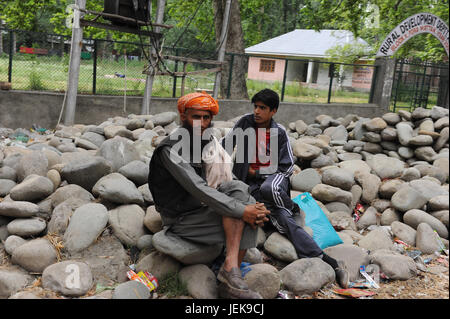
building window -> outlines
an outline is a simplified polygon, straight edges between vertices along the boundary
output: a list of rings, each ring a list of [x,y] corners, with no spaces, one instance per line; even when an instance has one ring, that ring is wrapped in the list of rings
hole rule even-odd
[[[271,60],[261,59],[260,62],[260,67],[259,71],[262,72],[274,72],[275,68],[275,60]]]

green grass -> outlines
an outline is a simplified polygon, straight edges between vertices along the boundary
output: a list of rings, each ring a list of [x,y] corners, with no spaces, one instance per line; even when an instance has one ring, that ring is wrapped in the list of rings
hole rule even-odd
[[[189,294],[186,282],[182,281],[180,277],[178,272],[171,272],[159,280],[158,281],[159,286],[157,290],[158,294],[165,295],[169,298],[180,296],[188,296]]]
[[[13,60],[12,88],[18,90],[34,90],[64,92],[67,87],[67,78],[69,59],[68,54],[63,57],[53,56],[34,56],[26,54],[16,53]],[[125,80],[115,76],[115,73],[126,74],[126,95],[143,96],[146,76],[143,72],[145,65],[144,61],[127,61],[125,70],[125,62],[123,58],[116,61],[112,59],[97,58],[96,94],[123,95],[125,90]],[[327,103],[328,90],[322,90],[309,88],[295,82],[288,82],[285,88],[284,101],[288,102],[311,103]],[[208,73],[199,75],[187,76],[185,80],[185,94],[193,92],[197,89],[203,89],[212,90],[214,85],[215,73]],[[78,87],[79,93],[92,94],[93,90],[93,60],[81,60]],[[369,93],[352,92],[333,90],[330,102],[337,103],[368,103]],[[162,97],[172,97],[173,91],[173,78],[169,76],[156,76],[153,85],[152,95]],[[281,93],[282,87],[282,81],[270,82],[247,80],[248,96],[252,96],[259,91],[265,88],[270,88],[277,92]],[[0,81],[8,81],[8,56],[4,54],[0,56]],[[176,96],[180,96],[182,79],[178,78],[176,84]],[[193,70],[193,65],[188,65],[188,71]],[[173,70],[173,65],[168,64],[168,68]],[[181,70],[181,64],[177,70]]]
[[[311,103],[327,103],[328,99],[328,90],[309,88],[297,82],[288,82],[285,87],[284,98],[284,102]],[[369,92],[351,92],[343,90],[338,90],[334,89],[332,92],[330,102],[337,103],[368,103],[369,99]],[[250,97],[259,91],[265,88],[269,88],[281,94],[282,86],[282,81],[267,82],[252,80],[247,80],[247,85],[248,93]]]
[[[415,88],[414,85],[401,83],[397,88],[398,92],[397,96],[395,97],[397,91],[393,90],[392,92],[390,110],[393,111],[394,107],[394,102],[396,97],[396,111],[401,110],[413,111],[413,107],[412,104],[414,96],[413,97]],[[437,104],[438,96],[438,92],[429,92],[426,108],[430,109]]]
[[[65,92],[66,87],[69,57],[43,56],[36,57],[24,54],[16,53],[13,60],[12,88],[18,90],[39,90]],[[99,57],[97,61],[96,94],[123,95],[125,90],[125,80],[115,76],[115,73],[127,75],[126,90],[128,95],[144,95],[146,74],[142,73],[146,64],[142,61],[127,61],[125,70],[124,58],[117,61],[110,59],[103,59]],[[93,89],[93,60],[81,60],[79,74],[78,91],[82,93],[91,94]],[[195,88],[212,89],[214,82],[214,74],[207,74],[186,77],[185,86],[185,93],[195,92]],[[169,76],[157,76],[153,82],[153,96],[171,97],[173,89],[173,78]],[[0,81],[8,81],[8,56],[3,54],[0,58]],[[177,95],[181,95],[181,78],[177,78]],[[188,71],[193,68],[189,65]]]

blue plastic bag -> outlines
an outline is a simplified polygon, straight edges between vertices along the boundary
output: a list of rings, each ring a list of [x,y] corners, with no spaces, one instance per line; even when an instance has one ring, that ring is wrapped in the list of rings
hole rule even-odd
[[[305,213],[305,224],[313,230],[313,238],[320,248],[322,249],[344,243],[343,242],[336,232],[323,211],[313,198],[310,193],[306,192],[299,195],[293,199]]]
[[[251,270],[250,266],[251,264],[247,262],[241,262],[240,268],[242,277],[243,277]]]

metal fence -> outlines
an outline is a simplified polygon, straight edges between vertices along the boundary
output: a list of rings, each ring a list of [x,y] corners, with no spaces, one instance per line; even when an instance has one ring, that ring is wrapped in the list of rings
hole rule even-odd
[[[251,96],[265,87],[270,88],[279,93],[282,101],[289,102],[312,103],[372,103],[373,94],[373,87],[375,83],[377,71],[377,66],[373,65],[373,61],[361,61],[353,64],[329,61],[322,59],[312,59],[290,58],[266,55],[247,55],[227,53],[228,69],[228,77],[227,98],[230,93],[229,89],[232,85],[234,71],[233,66],[239,58],[241,66],[247,70],[246,81],[248,95]]]
[[[376,76],[376,67],[369,61],[353,64],[349,64],[319,60],[298,59],[272,56],[252,56],[244,54],[226,53],[226,62],[222,76],[227,84],[221,91],[221,98],[230,98],[237,85],[242,87],[242,83],[236,79],[238,73],[244,73],[246,90],[249,97],[264,88],[271,88],[280,94],[282,101],[291,102],[314,103],[370,103],[372,99],[372,89]],[[67,85],[67,76],[69,65],[71,38],[67,36],[27,31],[3,29],[0,56],[0,81],[10,81],[13,89],[65,92]],[[143,72],[147,64],[145,52],[149,52],[150,46],[145,44],[97,39],[83,39],[78,88],[78,92],[85,94],[130,95],[143,96],[146,76]],[[215,72],[189,75],[183,78],[166,75],[156,75],[151,95],[161,97],[178,97],[183,93],[187,93],[204,90],[211,93],[214,85]],[[163,54],[177,56],[190,56],[199,59],[216,59],[215,52],[194,51],[183,48],[163,47]],[[211,66],[194,63],[185,64],[181,62],[165,60],[165,68],[172,71],[193,71],[211,68]]]
[[[412,110],[418,107],[431,108],[436,105],[448,107],[449,85],[449,64],[437,64],[415,59],[398,59],[395,63],[394,79],[391,100],[392,107],[394,112],[399,109],[403,109]]]
[[[31,90],[65,92],[67,86],[67,75],[69,66],[71,37],[54,34],[49,34],[27,31],[0,29],[2,41],[0,56],[0,81],[10,82],[14,90]],[[150,51],[150,44],[137,43],[99,39],[83,39],[78,87],[78,92],[83,94],[132,95],[143,95],[146,76],[143,72],[147,64],[146,53]],[[171,76],[163,75],[156,76],[153,86],[152,95],[163,97],[179,96],[181,92],[181,81]],[[185,93],[194,92],[198,87],[211,91],[214,83],[214,73],[194,76],[188,76],[184,78]],[[164,54],[173,55],[182,55],[188,49],[178,48],[164,48]],[[166,60],[164,64],[171,71],[177,71],[179,62]],[[187,71],[194,70],[203,66],[199,65],[187,65]],[[198,56],[207,55],[203,52],[195,52]]]

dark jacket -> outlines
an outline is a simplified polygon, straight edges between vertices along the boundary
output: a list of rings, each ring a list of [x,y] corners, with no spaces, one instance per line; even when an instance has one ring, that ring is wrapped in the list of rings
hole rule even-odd
[[[247,177],[251,159],[255,153],[255,146],[244,133],[241,143],[238,143],[237,129],[242,129],[244,132],[248,129],[255,129],[256,125],[253,113],[245,114],[240,120],[239,118],[232,130],[221,140],[223,146],[231,156],[232,151],[228,146],[232,144],[232,149],[237,145],[236,154],[233,167],[233,174],[239,179],[247,183]],[[276,137],[278,141],[278,153],[276,159],[272,156],[271,161],[273,169],[270,174],[282,174],[286,177],[289,178],[293,171],[294,159],[291,146],[285,128],[272,119],[271,122],[271,140]],[[239,156],[244,159],[243,162],[239,162]],[[257,176],[258,178],[261,172],[257,172]],[[271,153],[271,155],[277,155],[275,153]],[[267,153],[269,154],[269,150],[267,149]],[[251,143],[254,145],[249,145]]]
[[[165,145],[170,147],[170,148],[180,140],[171,140],[168,136],[162,141],[154,151],[150,164],[149,178],[148,178],[150,190],[155,203],[155,208],[160,212],[170,217],[175,217],[183,212],[194,210],[199,208],[202,206],[201,202],[185,190],[171,175],[164,162],[163,162],[159,153]],[[190,163],[198,175],[204,178],[204,173],[201,164]]]
[[[204,168],[202,163],[194,163],[192,151],[189,159],[186,154],[182,154],[182,147],[175,153],[175,145],[180,141],[181,137],[176,130],[169,136],[162,141],[155,150],[150,161],[149,183],[149,188],[154,200],[156,210],[165,218],[176,218],[182,215],[186,215],[207,209],[211,209],[221,215],[237,218],[241,218],[244,212],[245,206],[239,201],[207,185]]]

